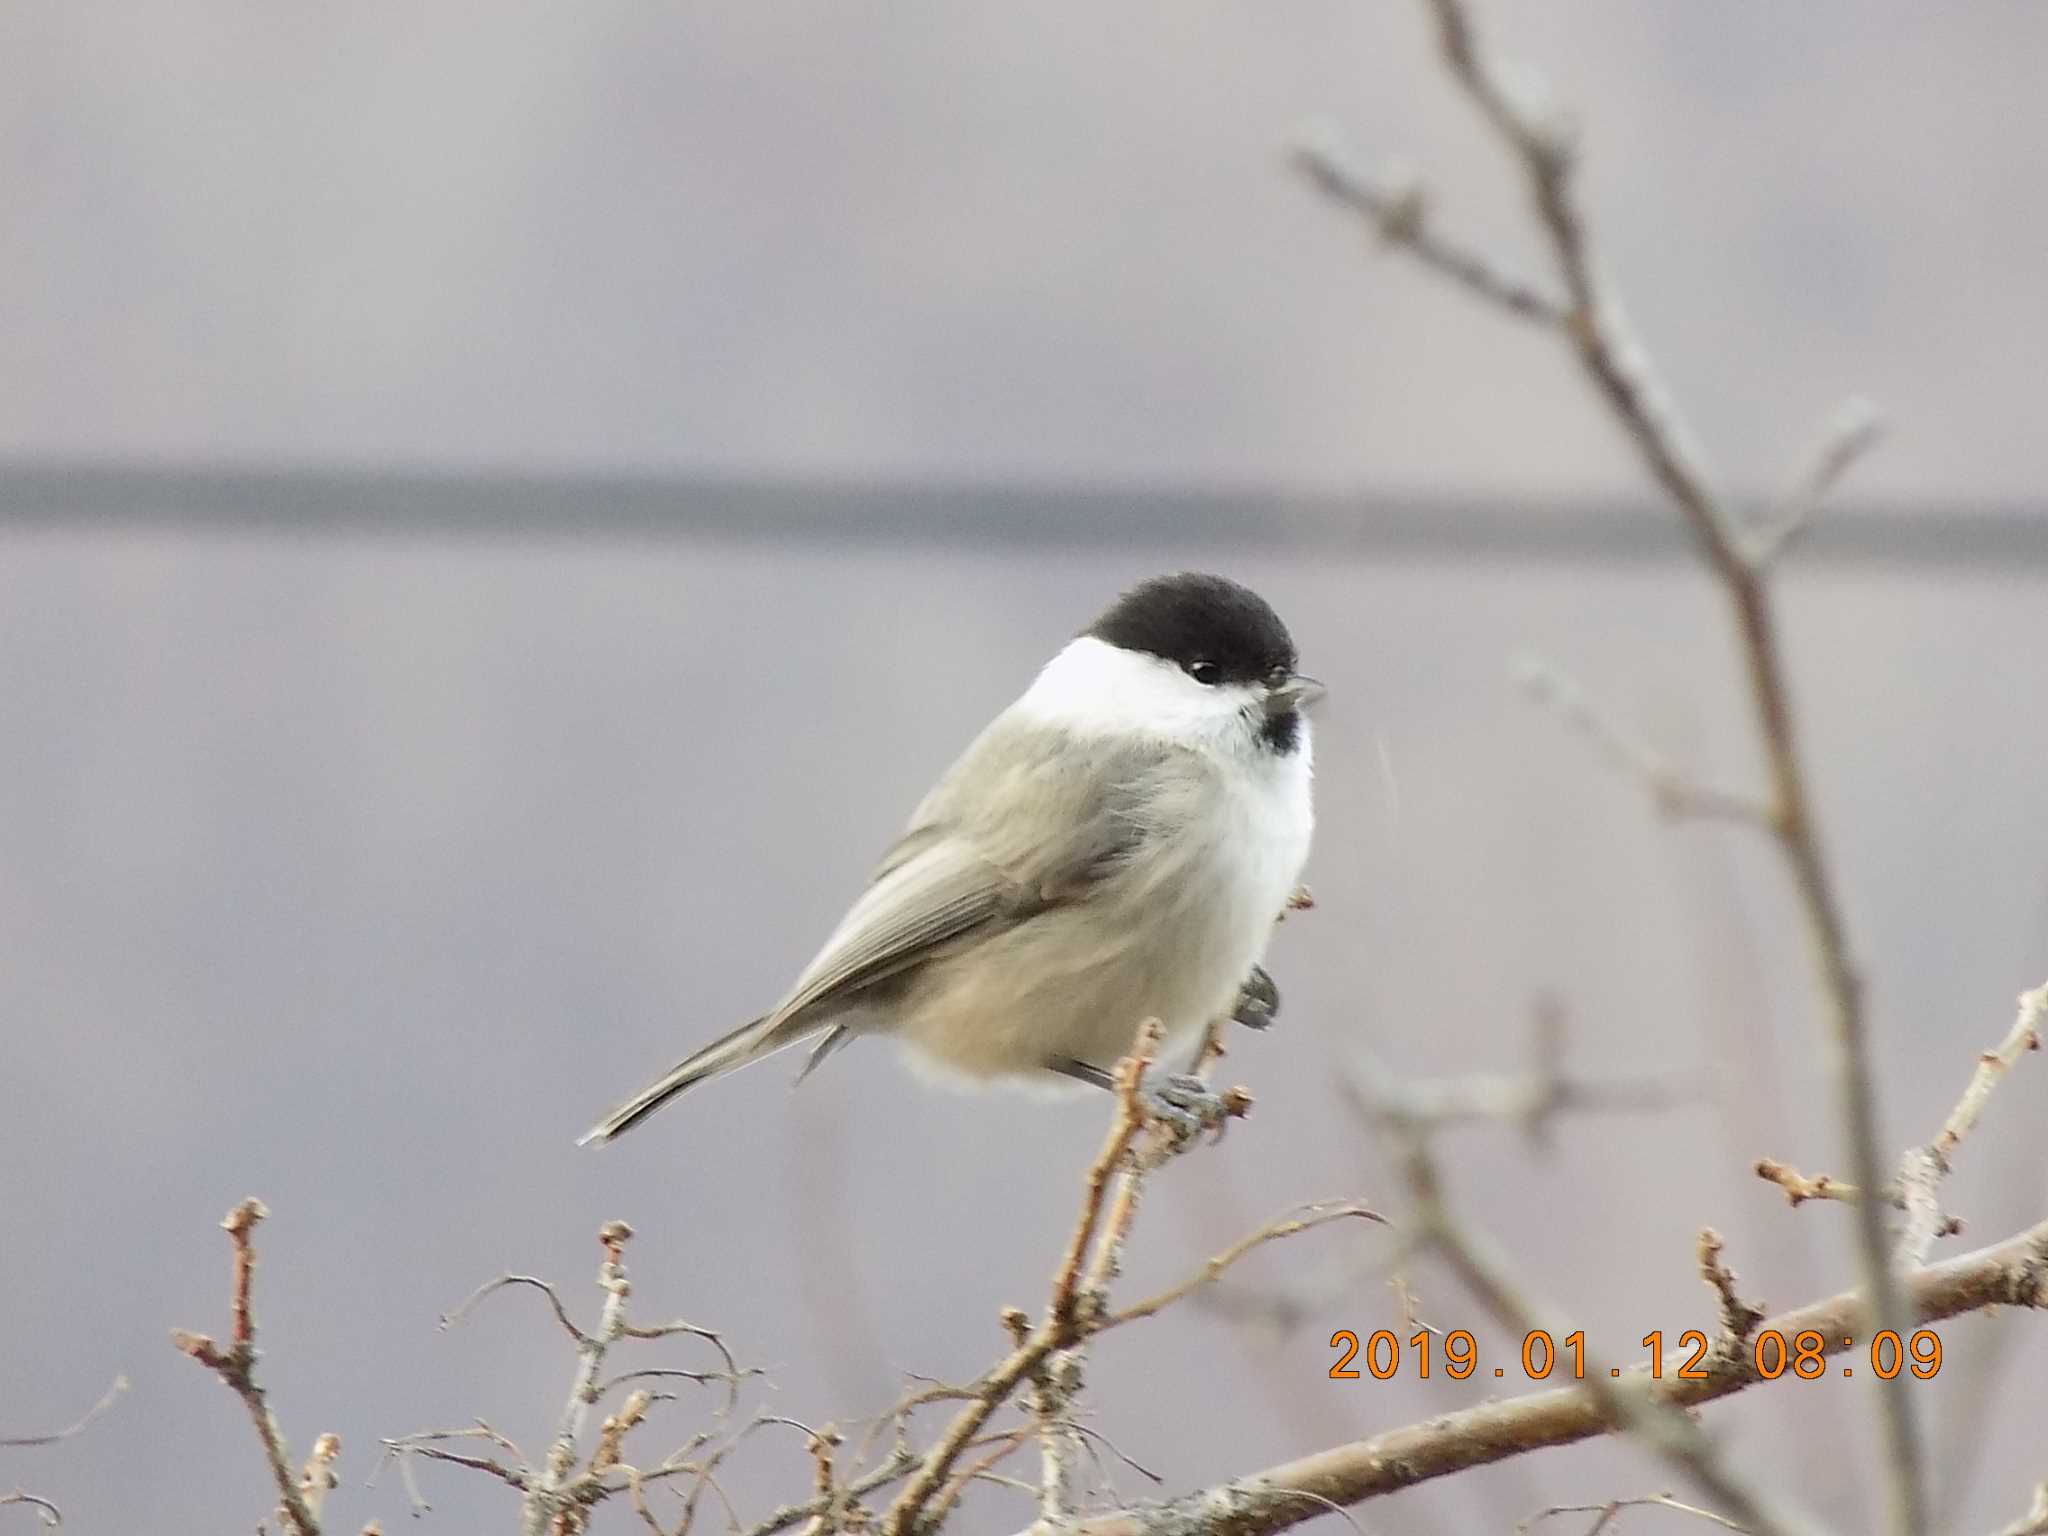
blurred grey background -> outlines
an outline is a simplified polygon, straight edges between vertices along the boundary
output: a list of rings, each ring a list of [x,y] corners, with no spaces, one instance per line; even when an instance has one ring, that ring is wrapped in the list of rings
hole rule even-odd
[[[223,1210],[261,1193],[265,1369],[295,1451],[329,1428],[346,1442],[334,1528],[405,1518],[396,1479],[362,1488],[378,1437],[485,1417],[539,1453],[569,1382],[564,1342],[524,1296],[443,1334],[437,1316],[502,1269],[549,1274],[589,1313],[597,1224],[628,1216],[643,1308],[717,1324],[776,1380],[776,1411],[843,1422],[887,1405],[901,1370],[964,1378],[999,1348],[998,1306],[1040,1299],[1104,1119],[1099,1105],[924,1090],[879,1046],[847,1052],[796,1094],[780,1061],[709,1090],[602,1154],[569,1145],[596,1110],[780,990],[951,753],[1124,581],[1189,562],[1230,571],[1272,597],[1333,692],[1319,735],[1318,907],[1275,941],[1286,1013],[1225,1064],[1261,1107],[1220,1149],[1171,1168],[1145,1209],[1130,1285],[1162,1283],[1298,1197],[1397,1193],[1331,1086],[1356,1041],[1417,1072],[1517,1062],[1538,990],[1565,998],[1585,1069],[1682,1073],[1698,1099],[1678,1112],[1566,1126],[1547,1158],[1487,1129],[1457,1142],[1458,1191],[1605,1352],[1709,1320],[1691,1239],[1711,1221],[1752,1291],[1782,1305],[1841,1288],[1850,1272],[1843,1210],[1789,1209],[1746,1171],[1757,1155],[1840,1167],[1798,921],[1769,850],[1726,829],[1671,829],[1507,681],[1514,653],[1547,655],[1709,778],[1748,784],[1756,769],[1722,612],[1560,351],[1387,259],[1285,174],[1279,146],[1311,114],[1427,173],[1442,218],[1535,267],[1517,188],[1441,78],[1408,6],[986,4],[869,5],[0,7],[0,946],[0,1436],[67,1423],[120,1370],[135,1390],[81,1439],[0,1456],[0,1478],[56,1496],[78,1530],[248,1528],[271,1502],[240,1408],[165,1342],[168,1327],[225,1328]],[[1790,9],[1583,1],[1486,12],[1503,47],[1540,63],[1586,126],[1585,194],[1630,307],[1735,493],[1766,497],[1842,394],[1882,400],[1897,429],[1786,580],[1787,627],[1823,810],[1870,981],[1889,1142],[1926,1137],[2048,960],[2043,372],[2048,10],[1827,1]],[[1104,1343],[1091,1370],[1097,1426],[1176,1490],[1476,1399],[1478,1383],[1330,1383],[1330,1331],[1401,1325],[1369,1265],[1386,1240],[1316,1234],[1247,1272],[1309,1306],[1284,1335],[1189,1309]],[[1915,1396],[1938,1451],[1947,1529],[2003,1522],[2037,1479],[2048,1329],[2024,1316],[1947,1327],[1948,1365]],[[1783,1384],[1708,1412],[1746,1459],[1844,1523],[1869,1516],[1868,1400],[1837,1381]],[[1503,1530],[1538,1508],[1669,1486],[1635,1450],[1593,1444],[1426,1486],[1364,1512],[1371,1531]],[[1951,1184],[1970,1242],[2003,1236],[2048,1205],[2048,1083],[2031,1063],[2001,1092]],[[729,1481],[748,1513],[808,1486],[801,1445],[761,1438]],[[430,1470],[431,1530],[502,1529],[505,1489]],[[1470,1299],[1432,1271],[1415,1280],[1431,1322],[1478,1328]],[[991,1491],[962,1528],[1021,1527],[1024,1503]]]

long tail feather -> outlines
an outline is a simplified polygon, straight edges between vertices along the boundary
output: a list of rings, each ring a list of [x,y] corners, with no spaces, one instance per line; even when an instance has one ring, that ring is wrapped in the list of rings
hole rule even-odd
[[[612,1110],[578,1140],[578,1145],[610,1142],[693,1085],[753,1063],[813,1035],[827,1026],[823,1023],[767,1015],[747,1023],[692,1054],[646,1088]]]

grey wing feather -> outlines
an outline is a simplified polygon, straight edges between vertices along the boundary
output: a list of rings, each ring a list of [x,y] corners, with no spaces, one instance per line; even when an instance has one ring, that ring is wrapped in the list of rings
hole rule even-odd
[[[871,985],[927,957],[934,948],[977,927],[1016,902],[1016,889],[996,868],[960,842],[943,839],[897,864],[865,890],[774,1013],[783,1019],[843,992]]]
[[[1131,808],[1143,798],[1145,778],[1160,766],[1159,754],[1121,742],[1079,743],[1024,725],[1005,715],[990,725],[920,805],[910,827],[880,862],[870,884],[773,1013],[780,1020],[892,976],[927,959],[937,948],[992,923],[1013,924],[1055,905],[1078,899],[1137,843],[1145,831]]]
[[[1044,730],[1006,710],[974,743],[919,806],[907,831],[883,858],[869,885],[777,1009],[701,1048],[592,1127],[584,1142],[610,1140],[692,1086],[820,1034],[805,1074],[850,1037],[853,1030],[834,1005],[931,957],[946,945],[989,927],[1025,922],[1046,909],[1088,899],[1096,883],[1147,837],[1173,828],[1176,775],[1166,770],[1173,749],[1123,738],[1075,738]]]

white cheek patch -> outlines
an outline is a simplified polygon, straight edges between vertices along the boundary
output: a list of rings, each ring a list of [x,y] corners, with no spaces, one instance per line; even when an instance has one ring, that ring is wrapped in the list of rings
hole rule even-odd
[[[1153,731],[1182,736],[1209,737],[1244,728],[1255,691],[1244,685],[1204,686],[1169,661],[1085,636],[1070,642],[1042,671],[1012,709],[1023,717],[1074,731],[1094,733]]]

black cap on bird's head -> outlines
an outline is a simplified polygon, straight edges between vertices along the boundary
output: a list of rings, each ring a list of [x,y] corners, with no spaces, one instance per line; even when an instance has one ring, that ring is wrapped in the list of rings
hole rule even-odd
[[[1198,666],[1214,667],[1215,673],[1199,680],[1221,683],[1263,683],[1276,673],[1291,673],[1298,657],[1293,640],[1275,611],[1252,590],[1220,576],[1186,572],[1151,578],[1125,591],[1084,633],[1113,645],[1157,656],[1191,672]]]
[[[1262,690],[1265,711],[1276,728],[1271,734],[1292,739],[1293,731],[1280,726],[1323,693],[1321,685],[1297,673],[1297,649],[1286,627],[1268,603],[1247,587],[1214,574],[1183,572],[1152,578],[1125,591],[1084,633],[1107,644],[1165,659],[1205,686],[1250,685]]]

